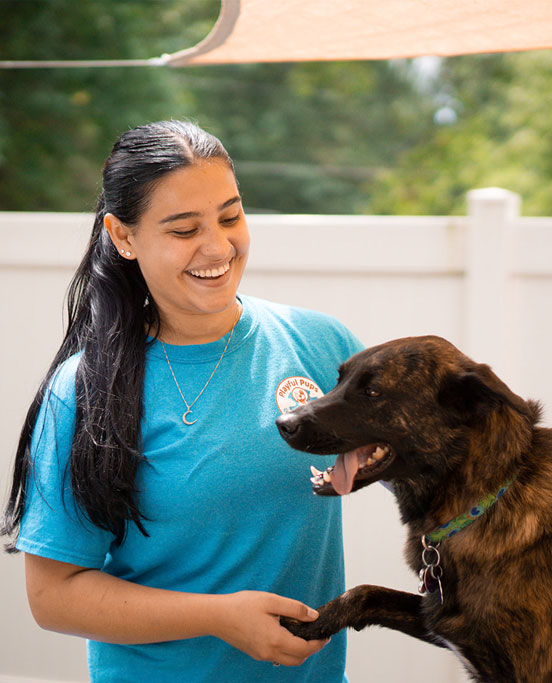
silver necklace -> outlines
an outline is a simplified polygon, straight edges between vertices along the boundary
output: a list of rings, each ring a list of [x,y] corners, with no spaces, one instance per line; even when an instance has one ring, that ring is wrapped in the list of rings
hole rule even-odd
[[[183,423],[189,426],[194,424],[197,422],[197,418],[191,421],[186,418],[192,412],[192,408],[201,396],[207,387],[213,377],[221,362],[229,345],[231,339],[236,325],[240,316],[240,307],[238,303],[238,308],[235,320],[230,331],[230,334],[223,351],[216,365],[204,386],[203,387],[192,403],[188,404],[177,381],[166,351],[163,341],[159,339],[161,343],[171,374],[182,399],[186,407],[186,410],[182,416]]]

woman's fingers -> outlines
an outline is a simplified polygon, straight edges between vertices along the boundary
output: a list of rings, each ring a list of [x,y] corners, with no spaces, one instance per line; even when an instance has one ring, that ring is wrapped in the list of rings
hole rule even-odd
[[[280,626],[282,639],[279,645],[281,661],[279,663],[289,666],[296,666],[301,664],[309,657],[321,650],[329,641],[329,639],[307,641],[294,635],[282,626]],[[318,612],[305,604],[295,600],[272,594],[270,596],[272,604],[270,608],[277,617],[283,616],[292,618],[300,621],[309,622],[315,621],[319,616]]]
[[[315,640],[307,641],[294,635],[280,624],[280,616],[290,617],[302,621],[314,621],[318,616],[317,612],[300,602],[269,593],[250,591],[244,591],[220,597],[224,608],[220,611],[217,627],[212,633],[257,660],[267,661],[288,666],[296,666],[301,664],[327,644],[328,640]]]
[[[319,615],[316,610],[298,601],[273,594],[269,594],[270,602],[269,608],[272,613],[278,616],[284,616],[307,622],[313,621],[317,619]]]
[[[288,666],[296,666],[300,665],[307,659],[318,652],[328,643],[330,639],[306,641],[293,635],[288,632],[290,638],[286,635],[281,642],[279,650],[281,654],[275,656],[279,663]]]

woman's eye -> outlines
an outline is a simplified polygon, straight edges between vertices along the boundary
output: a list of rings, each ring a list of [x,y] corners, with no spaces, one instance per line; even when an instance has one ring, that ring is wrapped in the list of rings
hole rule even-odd
[[[229,218],[224,219],[220,222],[225,225],[232,225],[238,221],[240,217],[240,216],[239,212],[237,215]]]
[[[376,398],[380,396],[381,394],[377,390],[370,388],[369,388],[365,390],[365,392],[368,396],[372,398]]]
[[[183,231],[173,231],[172,234],[178,237],[182,237],[187,238],[185,237],[190,237],[196,233],[196,229],[191,229],[193,230]]]

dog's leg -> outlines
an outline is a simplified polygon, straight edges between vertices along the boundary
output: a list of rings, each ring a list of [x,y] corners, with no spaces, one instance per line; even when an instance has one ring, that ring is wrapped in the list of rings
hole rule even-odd
[[[318,609],[320,617],[314,622],[302,622],[281,617],[280,622],[294,634],[307,640],[326,638],[346,627],[351,627],[358,631],[369,625],[377,625],[387,627],[436,645],[446,647],[430,634],[424,626],[421,610],[422,604],[422,596],[371,585],[361,585],[352,589]]]

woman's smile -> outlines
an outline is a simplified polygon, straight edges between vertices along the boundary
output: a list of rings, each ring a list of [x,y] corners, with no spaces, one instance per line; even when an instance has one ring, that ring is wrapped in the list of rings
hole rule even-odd
[[[222,266],[214,267],[216,266],[210,267],[201,268],[193,270],[191,269],[186,272],[197,278],[204,279],[218,279],[222,276],[229,271],[230,267],[231,261],[229,261]]]
[[[233,258],[219,266],[206,266],[202,268],[184,270],[187,286],[195,286],[204,290],[215,290],[225,287],[229,284],[231,285],[233,280],[233,266],[234,260]]]

